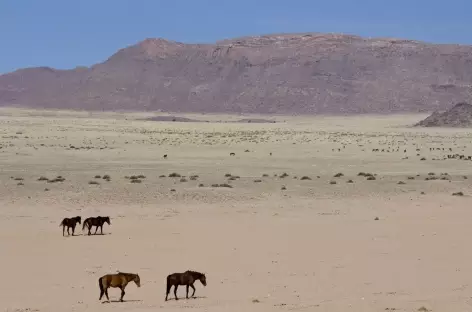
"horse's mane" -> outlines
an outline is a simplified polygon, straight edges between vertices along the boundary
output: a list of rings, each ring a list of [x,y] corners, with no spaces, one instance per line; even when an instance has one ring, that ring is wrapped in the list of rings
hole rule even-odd
[[[200,276],[206,275],[204,274],[203,273],[191,270],[187,270],[187,274],[188,273]]]

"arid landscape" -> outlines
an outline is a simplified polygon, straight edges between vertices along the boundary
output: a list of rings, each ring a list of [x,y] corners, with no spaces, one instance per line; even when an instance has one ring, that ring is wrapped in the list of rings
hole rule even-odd
[[[157,114],[85,113],[25,110],[6,108],[0,110],[0,131],[2,138],[0,153],[1,181],[0,239],[3,281],[0,286],[0,310],[9,312],[120,311],[397,311],[468,311],[471,305],[472,254],[469,239],[472,235],[470,197],[472,184],[471,133],[464,129],[417,128],[412,126],[428,115],[404,115],[333,117],[235,116],[187,114],[176,117],[208,122],[149,121]],[[166,275],[189,269],[207,273],[207,288],[196,282],[196,299],[185,300],[185,287],[179,287],[179,300],[164,301]],[[109,289],[111,303],[99,303],[98,277],[118,271],[140,273],[141,288],[128,284],[124,303],[115,302],[121,293],[118,289]],[[84,235],[81,225],[74,236],[62,236],[61,219],[76,216],[111,216],[111,225],[104,225],[104,235]],[[242,123],[248,119],[277,121],[273,123]]]

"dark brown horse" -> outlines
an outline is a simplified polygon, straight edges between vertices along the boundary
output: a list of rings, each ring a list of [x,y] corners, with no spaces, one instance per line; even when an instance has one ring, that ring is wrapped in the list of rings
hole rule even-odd
[[[108,289],[110,287],[117,288],[121,288],[121,294],[120,301],[123,302],[123,298],[125,294],[124,290],[128,283],[132,281],[136,283],[137,287],[140,287],[140,278],[138,274],[119,272],[115,274],[108,274],[103,276],[99,278],[98,283],[99,281],[100,295],[99,300],[101,300],[104,294],[109,302]]]
[[[170,290],[173,285],[174,287],[174,292],[175,300],[178,300],[177,293],[177,289],[179,285],[186,285],[186,298],[188,299],[189,286],[193,289],[192,297],[194,297],[195,292],[194,281],[199,280],[205,286],[207,285],[206,278],[205,274],[189,270],[183,273],[174,273],[167,276],[167,285],[166,296],[165,300],[167,301]]]
[[[69,228],[72,228],[72,236],[73,236],[75,232],[75,228],[77,223],[81,224],[81,217],[79,216],[71,218],[64,218],[60,224],[61,225],[58,225],[63,227],[63,236],[65,236],[65,229],[67,226],[67,231],[68,235],[70,235]]]
[[[90,217],[84,220],[83,225],[83,231],[87,226],[88,230],[88,235],[91,235],[91,230],[92,226],[95,226],[96,227],[94,235],[96,234],[99,227],[100,227],[101,231],[101,234],[103,234],[103,227],[104,223],[108,223],[109,225],[111,224],[110,219],[107,215],[107,217],[97,216],[99,217]]]

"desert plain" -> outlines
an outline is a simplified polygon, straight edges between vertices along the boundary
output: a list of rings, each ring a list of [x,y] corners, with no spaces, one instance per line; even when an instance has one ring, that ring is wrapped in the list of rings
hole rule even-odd
[[[200,115],[178,115],[210,122],[162,122],[141,120],[153,114],[123,113],[96,113],[0,109],[0,162],[1,170],[0,247],[1,257],[0,310],[9,312],[120,311],[407,311],[470,311],[472,307],[472,211],[471,200],[472,160],[447,159],[448,154],[472,155],[472,133],[465,129],[428,129],[410,127],[426,115],[329,117],[257,116],[277,123],[236,123],[241,116]],[[164,301],[166,275],[189,269],[207,273],[207,288],[196,282],[196,298],[185,300],[185,287],[179,287],[179,301]],[[131,283],[126,288],[125,303],[118,302],[120,290],[109,289],[111,303],[99,302],[98,277],[118,270],[140,274],[141,288]],[[78,227],[74,236],[62,236],[61,219],[76,216],[111,216],[111,226],[104,225],[104,235],[88,235]],[[53,180],[61,175],[65,181]]]

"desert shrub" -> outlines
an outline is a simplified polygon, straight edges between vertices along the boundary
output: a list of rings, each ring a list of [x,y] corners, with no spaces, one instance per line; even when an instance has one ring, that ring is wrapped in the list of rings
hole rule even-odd
[[[177,190],[173,189],[170,189],[171,192],[175,192]]]
[[[311,178],[307,176],[303,176],[300,180],[313,180]]]
[[[169,177],[181,177],[181,175],[177,173],[174,172],[174,173],[169,174]]]
[[[190,175],[190,180],[192,180],[193,181],[198,179],[200,177],[197,175],[192,175],[191,177]]]
[[[17,177],[13,179],[16,181],[23,181],[24,179],[20,177]]]
[[[48,181],[48,178],[44,176],[41,176],[36,180],[41,181]]]
[[[428,174],[429,176],[433,176],[436,174],[433,172],[429,172]]]
[[[231,177],[233,175],[229,173],[227,173],[223,176],[227,177]]]
[[[338,183],[335,181],[331,181],[330,180],[329,184],[333,185]]]
[[[376,178],[372,175],[371,175],[367,177],[367,180],[371,181],[372,180],[376,180]]]
[[[180,182],[187,182],[187,179],[183,178],[182,179],[181,177]]]
[[[159,178],[165,178],[167,176],[165,175],[160,175]]]
[[[280,178],[284,178],[290,176],[288,174],[284,172],[281,176],[280,174]]]
[[[281,189],[282,190],[286,190],[286,186],[282,186]]]
[[[89,181],[88,184],[91,185],[98,185],[101,184],[97,181]]]
[[[141,174],[136,177],[139,179],[144,179],[147,177]]]
[[[219,184],[219,187],[232,188],[232,186],[231,185],[226,183],[221,183],[223,184]]]
[[[350,180],[347,181],[347,183],[354,183],[354,181],[350,179]]]
[[[263,181],[259,179],[257,179],[253,181],[256,183],[259,183]]]
[[[423,157],[419,160],[424,161],[427,159],[424,157]]]
[[[142,180],[138,179],[131,179],[131,181],[129,182],[134,183],[142,183]]]
[[[396,184],[402,185],[407,184],[403,181],[400,181]]]
[[[269,175],[267,174],[263,174],[262,177],[269,177]]]
[[[412,176],[410,176],[406,178],[409,180],[413,180],[416,178]]]
[[[101,177],[101,175],[95,175],[94,178],[96,179],[100,179]]]
[[[334,175],[335,178],[342,177],[345,175],[342,173],[338,173]]]
[[[359,171],[358,176],[366,176],[366,173],[364,172],[360,172]]]
[[[17,184],[18,186],[22,186],[25,184],[22,182],[18,182]]]
[[[104,180],[110,180],[111,179],[110,175],[107,174],[102,177]]]
[[[464,193],[462,192],[456,192],[451,195],[455,196],[464,196]]]
[[[212,184],[211,187],[215,187],[213,188],[219,187],[219,184]]]
[[[202,187],[206,186],[202,183],[201,183],[197,186]]]

